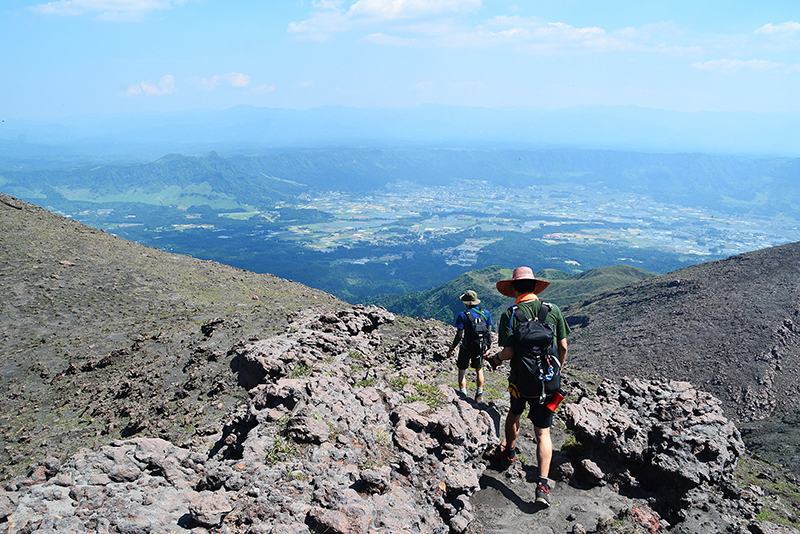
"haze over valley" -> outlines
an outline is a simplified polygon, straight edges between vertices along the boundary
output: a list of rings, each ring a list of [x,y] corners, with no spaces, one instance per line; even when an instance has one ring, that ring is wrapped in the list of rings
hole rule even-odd
[[[429,289],[472,269],[535,261],[535,268],[576,273],[599,267],[622,264],[661,274],[687,265],[799,240],[796,206],[800,205],[800,188],[794,178],[799,160],[690,155],[667,155],[589,150],[367,149],[350,148],[268,152],[261,155],[170,155],[147,163],[70,165],[51,159],[50,168],[31,169],[29,165],[7,163],[0,180],[5,192],[127,239],[163,249],[300,281],[350,301],[364,301],[381,294],[399,294]],[[753,176],[769,176],[768,186],[754,183]]]

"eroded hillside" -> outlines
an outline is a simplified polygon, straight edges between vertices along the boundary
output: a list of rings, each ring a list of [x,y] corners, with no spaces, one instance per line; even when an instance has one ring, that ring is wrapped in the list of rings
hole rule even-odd
[[[7,479],[47,453],[66,453],[84,445],[102,443],[142,431],[181,443],[247,396],[230,372],[226,353],[234,342],[281,332],[287,322],[287,315],[310,304],[336,309],[346,305],[330,295],[289,281],[144,247],[0,194],[0,337],[2,344],[0,439],[0,479]]]
[[[728,414],[746,428],[762,430],[744,433],[749,445],[765,444],[765,432],[777,437],[765,450],[775,460],[799,470],[800,424],[795,414],[800,410],[800,249],[800,242],[743,254],[722,260],[693,266],[626,286],[564,309],[574,331],[570,339],[570,359],[574,365],[607,376],[629,376],[686,380],[721,399]]]

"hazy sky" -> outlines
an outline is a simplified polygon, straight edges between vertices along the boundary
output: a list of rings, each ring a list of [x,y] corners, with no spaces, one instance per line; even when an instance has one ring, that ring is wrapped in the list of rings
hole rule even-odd
[[[0,118],[52,119],[71,114],[225,108],[239,104],[300,109],[332,104],[362,107],[402,107],[425,103],[491,107],[559,108],[580,105],[631,105],[679,111],[800,111],[800,1],[604,0],[314,0],[310,1],[178,0],[3,0],[0,4]]]

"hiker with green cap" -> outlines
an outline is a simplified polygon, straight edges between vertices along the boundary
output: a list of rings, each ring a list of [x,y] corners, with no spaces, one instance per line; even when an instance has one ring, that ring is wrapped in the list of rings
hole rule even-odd
[[[476,387],[475,402],[482,403],[484,379],[483,362],[484,356],[491,346],[491,326],[493,325],[490,312],[482,309],[478,306],[480,302],[475,291],[468,290],[459,298],[467,308],[456,317],[455,324],[457,329],[456,334],[447,353],[448,358],[452,356],[455,347],[460,345],[457,361],[459,391],[463,396],[467,397],[466,382],[466,370],[470,367],[476,370]]]
[[[533,424],[537,443],[538,479],[535,502],[543,506],[549,506],[551,502],[549,472],[552,455],[552,441],[550,433],[554,412],[564,393],[560,390],[561,372],[567,357],[567,336],[571,331],[557,305],[542,302],[538,296],[550,283],[536,277],[530,267],[519,267],[514,270],[511,279],[498,281],[495,286],[501,294],[515,299],[515,304],[507,309],[501,316],[498,333],[498,341],[501,351],[487,360],[495,367],[510,359],[509,387],[510,405],[505,424],[505,441],[501,448],[501,463],[505,468],[515,461],[516,443],[520,429],[520,417],[528,404],[528,417]]]

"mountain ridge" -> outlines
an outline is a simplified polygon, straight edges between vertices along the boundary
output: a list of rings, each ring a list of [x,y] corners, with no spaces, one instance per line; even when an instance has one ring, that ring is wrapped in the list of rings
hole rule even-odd
[[[495,285],[498,280],[512,278],[512,269],[499,266],[491,266],[465,273],[450,281],[430,289],[398,296],[394,295],[372,297],[365,302],[382,305],[394,313],[414,317],[434,318],[449,324],[465,307],[458,297],[469,289],[476,291],[481,302],[480,306],[490,311],[495,320],[513,302],[497,292]],[[550,281],[550,285],[542,296],[543,300],[553,302],[561,307],[590,297],[602,291],[655,275],[656,274],[635,267],[619,265],[592,269],[576,274],[571,274],[553,269],[544,269],[536,272],[536,277]]]
[[[678,112],[629,106],[584,106],[555,109],[519,108],[489,108],[424,104],[419,106],[392,109],[327,106],[302,110],[241,105],[222,110],[200,109],[167,113],[65,116],[59,124],[6,118],[2,138],[22,143],[75,144],[76,140],[96,152],[118,153],[123,145],[128,152],[152,150],[153,146],[170,146],[172,150],[191,148],[202,151],[215,146],[283,147],[292,146],[339,146],[346,144],[365,146],[525,146],[603,148],[647,151],[737,153],[800,156],[798,149],[797,113]]]
[[[0,304],[0,337],[4,345],[0,391],[5,399],[0,424],[0,480],[41,453],[43,443],[54,450],[68,450],[116,435],[132,435],[152,425],[151,432],[180,443],[192,439],[194,429],[209,424],[246,395],[236,385],[223,356],[237,340],[283,330],[288,315],[315,302],[336,309],[348,306],[329,294],[290,281],[138,245],[0,193],[0,289],[5,294]],[[231,328],[211,339],[208,334],[226,323]]]
[[[800,242],[755,251],[685,268],[618,288],[565,308],[564,313],[574,330],[570,340],[570,360],[572,365],[606,376],[685,377],[722,400],[727,413],[739,423],[758,426],[759,420],[764,422],[764,432],[754,431],[749,437],[761,439],[766,454],[775,461],[779,459],[800,473],[800,455],[787,444],[800,444],[800,426],[793,417],[800,409],[800,289],[796,281],[800,278]],[[772,441],[766,437],[767,421],[785,419],[781,432],[771,428]]]
[[[741,214],[750,212],[771,217],[781,213],[793,218],[800,205],[800,190],[794,178],[800,168],[800,158],[754,158],[697,154],[663,154],[600,150],[556,149],[469,149],[457,150],[438,148],[337,148],[333,149],[291,149],[252,154],[242,153],[223,157],[212,151],[196,157],[170,153],[150,162],[108,164],[104,162],[35,169],[22,164],[0,167],[0,184],[7,193],[26,199],[60,197],[97,201],[105,197],[133,198],[138,192],[152,195],[148,203],[159,204],[156,194],[172,187],[187,189],[177,204],[192,205],[213,204],[215,200],[234,201],[239,207],[254,205],[262,208],[313,191],[335,191],[363,193],[380,189],[388,184],[406,181],[433,186],[476,180],[511,189],[517,189],[559,181],[573,186],[598,189],[605,194],[620,192],[646,195],[658,202]],[[206,198],[196,198],[198,188],[203,188]]]

